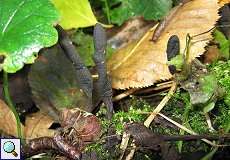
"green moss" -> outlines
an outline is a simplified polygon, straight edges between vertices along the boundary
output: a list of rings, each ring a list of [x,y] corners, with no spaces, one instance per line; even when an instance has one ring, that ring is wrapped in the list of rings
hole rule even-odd
[[[117,133],[120,134],[123,132],[124,126],[126,123],[133,122],[144,122],[148,115],[147,113],[152,111],[151,106],[144,102],[145,101],[140,101],[135,104],[131,105],[128,112],[120,111],[115,114],[113,118],[112,123],[115,124]]]
[[[125,124],[131,122],[142,122],[142,124],[147,117],[149,115],[145,113],[147,112],[148,113],[152,111],[152,110],[151,106],[144,101],[136,98],[132,98],[129,102],[130,102],[130,107],[128,112],[123,111],[119,111],[115,113],[113,117],[111,122],[110,122],[105,118],[106,116],[106,107],[101,107],[100,111],[97,113],[97,117],[101,119],[102,129],[102,133],[107,133],[108,128],[110,128],[112,124],[112,126],[114,126],[116,130],[116,134],[121,135],[123,134]],[[97,143],[87,146],[86,151],[87,152],[93,151],[97,153],[98,159],[104,160],[111,159],[117,159],[117,157],[119,153],[119,145],[117,145],[114,149],[114,154],[112,155],[104,148],[104,144],[102,144],[106,142],[100,142],[102,143],[97,142]]]
[[[188,120],[189,119],[188,123],[189,123],[193,131],[194,131],[200,134],[204,134],[209,132],[209,131],[206,121],[205,117],[202,112],[197,111],[193,112],[195,111],[191,112],[190,111],[189,116]]]
[[[147,117],[148,117],[148,113],[152,111],[152,107],[146,102],[144,100],[136,99],[138,98],[133,98],[130,100],[130,104],[129,111],[127,112],[123,111],[119,111],[114,114],[111,123],[109,123],[107,119],[104,118],[106,114],[106,110],[105,107],[100,110],[97,114],[98,117],[101,118],[102,122],[101,121],[103,128],[107,128],[112,124],[115,126],[117,135],[118,134],[122,134],[123,132],[124,126],[126,123],[133,122],[142,122],[142,124]]]
[[[218,108],[216,117],[214,121],[214,125],[218,127],[219,132],[220,132],[224,133],[222,132],[228,133],[230,129],[230,106],[225,104],[226,103],[220,102],[216,104],[218,105],[217,106]]]
[[[198,133],[203,134],[208,132],[208,128],[206,123],[205,116],[200,111],[194,110],[194,109],[191,104],[190,99],[188,92],[181,91],[179,88],[170,101],[164,108],[162,112],[164,112],[169,117],[179,123],[182,124],[186,127]],[[186,142],[185,140],[184,142],[180,141],[171,142],[177,145],[178,152],[189,152],[194,151],[205,150],[208,146],[204,143],[200,141]],[[160,126],[155,129],[155,131],[157,131],[163,134],[174,135],[189,135],[185,131],[177,129],[173,129],[168,127],[164,127],[164,128]]]
[[[230,61],[225,62],[221,61],[217,62],[211,65],[209,68],[211,72],[215,73],[217,79],[219,84],[225,89],[226,93],[224,98],[224,102],[229,106],[230,106],[230,68],[229,70],[230,66]]]
[[[108,151],[106,150],[105,149],[100,143],[93,143],[95,144],[88,145],[85,150],[85,153],[95,152],[97,154],[97,158],[101,160],[113,159],[110,157],[112,156],[110,156]]]

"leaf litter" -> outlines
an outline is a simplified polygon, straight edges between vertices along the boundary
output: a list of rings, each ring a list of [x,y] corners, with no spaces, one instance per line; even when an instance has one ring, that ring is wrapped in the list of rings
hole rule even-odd
[[[175,35],[179,37],[181,43],[180,52],[183,53],[186,47],[186,35],[189,34],[192,36],[196,35],[201,34],[201,35],[193,38],[192,42],[192,46],[190,48],[190,53],[191,57],[189,57],[190,61],[196,57],[202,55],[205,50],[204,48],[207,44],[212,38],[211,32],[207,32],[208,31],[213,28],[215,24],[219,17],[218,10],[221,6],[217,0],[195,0],[186,3],[180,7],[168,24],[164,29],[159,38],[155,43],[151,41],[152,36],[156,27],[150,30],[137,42],[133,42],[121,49],[114,53],[110,59],[107,64],[109,73],[112,78],[112,87],[118,89],[122,89],[144,87],[150,86],[159,81],[169,79],[172,77],[168,70],[167,64],[166,51],[167,44],[166,43],[170,36]],[[208,33],[203,34],[204,32]]]

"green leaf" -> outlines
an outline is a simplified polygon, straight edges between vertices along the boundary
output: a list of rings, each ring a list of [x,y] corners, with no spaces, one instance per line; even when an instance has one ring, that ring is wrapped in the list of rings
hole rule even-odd
[[[61,16],[61,20],[60,25],[65,29],[78,28],[83,27],[87,27],[95,25],[97,22],[97,21],[93,13],[89,2],[87,1],[89,0],[52,0],[52,1],[56,7],[60,12]]]
[[[218,62],[213,64],[212,68],[211,69],[216,76],[219,84],[224,88],[226,93],[224,97],[224,101],[229,107],[230,105],[230,69],[229,71],[230,65],[230,61],[225,62],[221,61]]]
[[[52,3],[49,2],[49,0],[1,0],[0,3],[0,55],[4,55],[5,59],[3,63],[3,68],[6,72],[13,73],[17,71],[23,67],[24,63],[28,64],[33,63],[37,56],[37,52],[42,48],[51,46],[56,43],[58,38],[57,32],[52,26],[58,19],[58,14]]]
[[[160,19],[167,14],[170,9],[171,9],[172,5],[172,1],[170,0],[138,0],[135,5],[136,5],[135,8],[137,15],[141,15],[142,16],[147,20],[158,20]]]
[[[48,48],[41,51],[41,55],[31,67],[28,77],[28,79],[32,93],[34,101],[39,108],[39,109],[48,114],[58,120],[58,115],[54,114],[56,110],[60,110],[64,108],[72,108],[77,107],[87,111],[87,104],[89,101],[82,91],[80,93],[80,88],[75,76],[76,76],[74,67],[65,55],[58,45]]]
[[[180,70],[178,69],[182,69],[184,62],[184,58],[182,54],[180,54],[174,57],[169,61],[166,63],[169,65],[173,65],[177,68],[176,69]]]
[[[195,90],[193,90],[189,91],[190,96],[191,100],[191,102],[193,105],[200,104],[204,104],[208,102],[215,94],[215,92],[218,88],[217,80],[214,74],[209,74],[207,75],[201,76],[198,81],[198,85]]]
[[[147,20],[158,20],[165,16],[171,8],[172,6],[172,2],[171,0],[118,0],[119,3],[121,1],[121,4],[117,7],[111,10],[110,14],[111,18],[111,22],[116,24],[120,25],[130,18],[131,17],[138,16],[142,16]]]
[[[220,52],[223,56],[224,58],[229,59],[230,46],[230,42],[225,36],[223,33],[216,29],[214,32],[214,36],[215,40],[219,43],[220,48]]]

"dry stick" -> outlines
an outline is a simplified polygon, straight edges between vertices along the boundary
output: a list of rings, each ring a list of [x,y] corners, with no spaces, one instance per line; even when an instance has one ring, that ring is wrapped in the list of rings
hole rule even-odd
[[[172,85],[173,81],[171,79],[170,81],[166,81],[161,83],[156,84],[157,87],[164,86],[166,86],[170,84],[170,87]]]
[[[149,88],[142,90],[140,90],[141,88],[134,88],[127,90],[120,94],[114,97],[113,98],[113,102],[119,101],[120,100],[136,92],[137,90],[138,92],[137,91],[138,95],[140,92],[140,94],[147,93],[152,91],[156,91],[166,89],[171,87],[173,82],[174,81],[167,81],[169,82],[165,82],[157,84],[156,87],[152,88]],[[140,91],[138,91],[139,89]]]
[[[212,125],[212,123],[210,117],[208,113],[204,113],[208,127],[211,132],[215,131],[215,130]]]
[[[149,127],[151,123],[155,117],[157,113],[159,113],[170,99],[173,95],[173,94],[175,91],[177,86],[176,82],[174,82],[171,87],[168,93],[162,100],[159,104],[154,110],[150,116],[145,120],[144,125],[147,127]]]
[[[173,95],[174,91],[175,92],[177,85],[177,83],[175,82],[173,82],[172,86],[169,91],[167,95],[166,95],[155,109],[147,119],[144,123],[145,126],[148,127],[149,127],[149,126],[155,117],[157,112],[158,114],[163,108],[169,100]],[[134,141],[132,141],[132,145],[134,146],[132,150],[130,152],[126,158],[126,160],[131,160],[135,152],[136,146],[135,148]],[[124,146],[120,145],[122,146],[120,147],[122,150],[122,154],[119,159],[120,160],[123,158],[125,151],[127,147],[128,146]],[[127,144],[130,138],[130,135],[127,135],[129,136],[125,138],[126,139],[122,138],[122,144],[126,144]],[[124,134],[126,134],[125,131]]]
[[[159,115],[170,122],[178,127],[183,130],[193,135],[199,135],[197,133],[189,129],[175,121],[169,118],[161,113],[156,113]],[[200,139],[205,142],[207,142],[205,143],[212,145],[210,146],[219,147],[229,146],[227,145],[218,145],[214,143],[209,140],[202,138],[204,139]]]
[[[140,89],[141,88],[134,88],[130,89],[114,97],[113,98],[113,102],[118,101],[130,95],[136,91]]]
[[[132,148],[128,155],[127,155],[125,160],[131,160],[133,157],[135,153],[136,148],[137,148],[134,142],[134,141],[133,139],[131,146]]]
[[[173,82],[171,80],[170,82],[172,83],[164,83],[164,85],[162,84],[156,85],[156,87],[152,88],[148,88],[138,91],[137,94],[141,94],[148,93],[154,91],[165,90],[171,88]]]
[[[121,143],[120,148],[122,152],[119,158],[119,160],[122,160],[123,157],[127,148],[130,137],[130,134],[129,134],[125,132],[124,132],[122,136],[122,140]]]

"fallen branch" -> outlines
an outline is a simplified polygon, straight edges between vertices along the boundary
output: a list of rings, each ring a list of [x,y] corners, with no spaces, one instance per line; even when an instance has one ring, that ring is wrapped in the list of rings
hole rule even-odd
[[[24,145],[22,147],[22,155],[23,159],[25,159],[34,155],[41,153],[47,152],[47,150],[50,150],[60,154],[60,153],[72,160],[80,160],[81,158],[81,152],[79,148],[73,145],[66,141],[63,137],[59,135],[55,135],[54,137],[43,137],[30,140]]]

